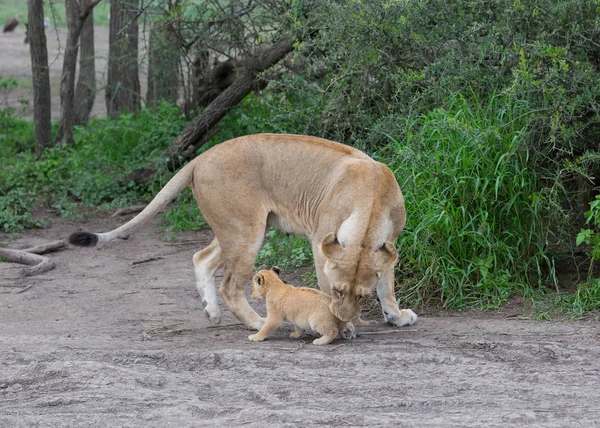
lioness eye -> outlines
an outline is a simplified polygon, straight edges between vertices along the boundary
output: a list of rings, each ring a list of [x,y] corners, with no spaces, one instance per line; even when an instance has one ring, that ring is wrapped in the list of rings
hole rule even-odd
[[[343,292],[339,290],[334,288],[333,291],[335,296],[339,298],[341,298],[343,296]]]

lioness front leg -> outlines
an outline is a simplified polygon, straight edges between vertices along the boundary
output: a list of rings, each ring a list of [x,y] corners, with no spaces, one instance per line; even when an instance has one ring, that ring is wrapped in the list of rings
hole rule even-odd
[[[262,341],[274,330],[283,322],[283,318],[281,317],[270,314],[268,314],[266,321],[258,333],[248,336],[249,341]]]
[[[409,325],[413,325],[417,319],[417,315],[410,309],[406,309],[400,310],[395,297],[394,282],[394,275],[393,268],[391,268],[383,274],[377,285],[377,294],[380,301],[385,322],[398,327]]]

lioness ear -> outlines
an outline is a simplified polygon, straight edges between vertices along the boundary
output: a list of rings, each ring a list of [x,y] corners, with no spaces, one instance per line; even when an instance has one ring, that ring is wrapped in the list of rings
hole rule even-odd
[[[386,241],[380,249],[376,251],[375,260],[375,265],[380,269],[386,269],[392,266],[396,263],[397,259],[397,253],[396,248],[392,242]]]
[[[263,274],[257,273],[256,275],[255,273],[253,280],[259,285],[264,285],[265,280]]]
[[[342,255],[343,248],[337,239],[335,233],[331,232],[324,238],[320,246],[320,250],[322,255],[328,259],[340,259]]]
[[[280,276],[280,272],[281,272],[280,268],[276,266],[273,266],[271,269],[271,271],[275,272],[278,275],[276,276]]]

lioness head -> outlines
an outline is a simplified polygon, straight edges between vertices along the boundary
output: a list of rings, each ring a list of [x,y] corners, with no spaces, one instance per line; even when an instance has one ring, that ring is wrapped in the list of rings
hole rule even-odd
[[[397,257],[396,249],[393,243],[386,241],[380,248],[371,249],[355,246],[343,247],[338,241],[334,233],[329,233],[323,240],[320,246],[320,251],[326,260],[324,272],[329,282],[332,299],[330,306],[331,312],[342,321],[349,322],[359,315],[365,302],[372,293],[383,272],[391,267],[396,263]]]
[[[251,294],[251,298],[255,300],[262,300],[266,299],[266,295],[268,288],[269,283],[274,280],[281,281],[279,277],[280,271],[278,267],[274,266],[269,270],[262,270],[255,274],[252,280]]]

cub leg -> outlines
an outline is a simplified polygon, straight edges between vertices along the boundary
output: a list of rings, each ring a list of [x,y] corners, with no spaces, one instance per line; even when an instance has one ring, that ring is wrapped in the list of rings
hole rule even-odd
[[[290,337],[294,338],[298,338],[302,337],[303,333],[303,329],[299,328],[298,326],[294,325],[295,331],[291,333],[290,332]]]
[[[217,296],[215,280],[215,273],[223,264],[221,248],[216,237],[206,248],[194,254],[193,258],[194,270],[196,278],[196,285],[201,298],[205,304],[204,310],[212,323],[217,325],[221,320],[221,316],[217,301]]]
[[[417,319],[417,315],[412,310],[408,309],[400,310],[395,297],[394,284],[394,275],[393,268],[391,268],[382,274],[377,285],[377,294],[381,304],[385,322],[386,322],[397,327],[401,327],[407,325],[411,325],[415,323]]]
[[[249,341],[262,341],[274,330],[283,322],[283,316],[279,314],[277,316],[272,312],[268,312],[266,321],[258,333],[248,336]]]
[[[314,329],[323,335],[321,338],[315,339],[312,343],[316,345],[323,345],[328,344],[334,340],[337,336],[339,332],[337,326],[329,326],[322,329]]]

